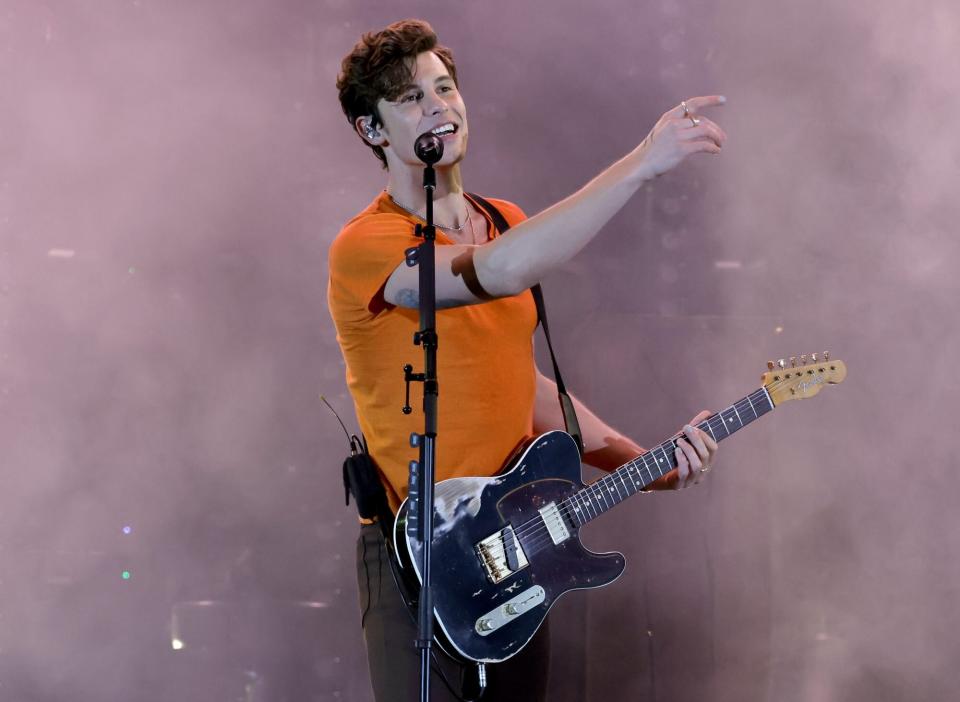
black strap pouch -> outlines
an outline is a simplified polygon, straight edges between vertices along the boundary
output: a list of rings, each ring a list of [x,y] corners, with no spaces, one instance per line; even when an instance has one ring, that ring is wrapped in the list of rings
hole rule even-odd
[[[386,493],[376,467],[365,446],[355,436],[351,438],[351,454],[343,462],[343,481],[345,492],[345,504],[349,505],[352,494],[360,517],[366,519],[380,518],[390,514]]]

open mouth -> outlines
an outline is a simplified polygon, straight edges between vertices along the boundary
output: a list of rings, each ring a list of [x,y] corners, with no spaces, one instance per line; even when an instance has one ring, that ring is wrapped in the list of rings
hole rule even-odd
[[[431,130],[431,134],[432,133],[438,136],[443,137],[451,135],[458,131],[458,126],[452,123],[446,123]]]

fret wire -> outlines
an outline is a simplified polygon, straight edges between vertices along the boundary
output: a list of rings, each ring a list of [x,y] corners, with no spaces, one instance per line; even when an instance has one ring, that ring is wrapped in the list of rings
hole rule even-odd
[[[596,513],[596,509],[593,504],[592,499],[588,493],[584,495],[586,489],[581,491],[584,508],[587,512],[589,518],[592,519],[597,515],[595,514],[591,514],[591,511]]]
[[[614,495],[614,489],[615,487],[610,479],[609,480],[609,474],[602,478],[603,488],[605,488],[605,493],[609,498],[611,502],[610,508],[618,504],[617,496]]]
[[[603,512],[610,508],[608,502],[607,504],[606,496],[603,490],[599,488],[596,483],[592,484],[594,492],[598,497],[598,506]]]
[[[585,508],[583,505],[583,499],[581,495],[580,497],[579,492],[574,495],[574,499],[577,501],[578,505],[577,507],[578,513],[584,512]],[[587,523],[589,515],[588,511],[586,517],[583,517],[583,523]]]
[[[727,436],[728,436],[732,433],[730,427],[731,422],[732,424],[732,419],[728,418],[729,417],[725,417],[721,411],[720,417],[723,421],[723,426]]]
[[[646,451],[616,470],[573,494],[561,503],[561,509],[566,508],[566,515],[579,526],[607,511],[667,473],[674,467],[670,452],[677,449],[677,436]],[[767,388],[762,387],[725,409],[710,416],[697,425],[701,430],[706,429],[715,441],[720,441],[775,407]],[[739,409],[742,404],[744,412],[749,407],[754,416],[745,423]],[[718,434],[719,427],[723,427],[723,435]],[[740,425],[734,424],[734,417]]]
[[[590,519],[594,518],[597,514],[591,514],[591,511],[596,513],[596,509],[593,504],[589,494],[584,495],[582,490],[581,493],[581,498],[583,502],[584,508],[586,510],[587,514]]]
[[[620,491],[620,489],[617,485],[615,472],[608,473],[608,478],[610,482],[613,486],[616,491],[620,502],[622,502],[624,498]]]
[[[596,511],[586,487],[579,493],[582,501],[583,507],[586,512],[589,519],[593,519],[596,515]]]
[[[648,452],[649,457],[653,462],[653,467],[657,469],[657,478],[662,477],[663,474],[660,469],[660,466],[655,456],[650,452]],[[648,466],[648,470],[651,474],[651,478],[655,480],[653,476],[652,470]]]
[[[590,505],[595,514],[594,515],[595,517],[600,515],[602,512],[600,508],[599,501],[597,500],[593,490],[588,487],[587,494],[587,498],[589,499]]]
[[[595,484],[590,484],[590,490],[591,498],[594,502],[595,509],[599,510],[598,511],[598,515],[604,511],[602,503],[601,505],[602,494],[597,492]]]
[[[672,462],[667,454],[663,448],[662,443],[659,447],[664,457],[666,467],[666,471],[661,471],[661,476],[668,472],[672,469]]]
[[[649,483],[653,483],[655,479],[653,476],[652,472],[647,464],[646,459],[646,454],[642,454],[640,458],[641,458],[643,464],[643,468],[647,473],[649,477]]]
[[[621,493],[619,486],[617,486],[617,481],[612,477],[610,481],[616,491],[617,495],[617,505],[621,502],[628,496]]]
[[[741,427],[744,425],[743,421],[737,409],[735,403],[732,407],[736,415]]]
[[[773,409],[775,406],[766,388],[761,388],[761,389],[766,400],[769,406],[768,411]]]
[[[620,493],[619,487],[616,486],[616,481],[613,477],[615,473],[611,473],[610,476],[610,481],[614,487],[617,493],[618,499],[619,497],[622,502],[623,498]]]
[[[734,417],[730,414],[730,410],[734,408],[732,407],[733,406],[729,407],[725,410],[728,414],[727,419],[728,424],[732,426]],[[733,431],[730,432],[733,433]]]
[[[581,520],[581,525],[587,523],[587,518],[583,516],[583,507],[581,506],[583,503],[583,498],[580,497],[580,492],[578,491],[569,496],[572,501],[573,499],[573,508],[582,521]]]
[[[713,432],[712,428],[710,425],[709,421],[707,421],[703,423],[706,424],[706,427],[714,441],[715,442],[717,441],[716,437]]]

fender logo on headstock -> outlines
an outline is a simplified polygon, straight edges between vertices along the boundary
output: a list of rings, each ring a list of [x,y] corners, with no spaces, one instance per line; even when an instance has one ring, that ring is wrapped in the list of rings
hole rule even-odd
[[[772,361],[768,362],[768,372],[763,374],[762,381],[774,405],[793,399],[801,399],[815,396],[825,385],[841,383],[846,376],[846,365],[840,360],[830,359],[829,352],[824,352],[820,359],[817,354],[810,354],[811,363],[807,364],[807,355],[800,355],[800,366],[797,365],[797,357],[790,357],[789,367],[784,359],[780,359],[776,364]]]
[[[797,387],[797,392],[804,392],[815,387],[816,386],[825,384],[824,378],[818,374],[813,379],[809,380],[805,380],[799,383]]]

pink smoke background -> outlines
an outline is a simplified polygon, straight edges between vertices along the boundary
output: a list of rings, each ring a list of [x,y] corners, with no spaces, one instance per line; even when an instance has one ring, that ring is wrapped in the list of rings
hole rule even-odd
[[[660,113],[690,95],[724,93],[730,104],[712,114],[731,137],[722,157],[695,159],[644,189],[585,252],[544,282],[559,358],[572,390],[612,423],[646,444],[658,443],[701,408],[719,409],[755,388],[767,360],[828,349],[850,367],[847,382],[803,403],[791,403],[723,445],[716,471],[696,490],[644,497],[587,530],[588,545],[626,553],[628,573],[605,591],[573,594],[555,607],[552,700],[756,700],[812,702],[952,699],[959,683],[960,539],[954,499],[956,435],[957,251],[960,8],[953,2],[695,2],[513,3],[308,1],[0,0],[0,631],[0,699],[18,700],[255,699],[369,700],[354,574],[355,517],[343,505],[340,466],[347,444],[321,393],[355,426],[325,300],[326,249],[341,225],[375,196],[386,179],[342,117],[333,85],[339,61],[362,32],[408,16],[426,17],[455,51],[474,138],[464,172],[468,190],[514,200],[531,214],[565,196],[641,140]],[[205,646],[172,650],[171,610],[180,602],[246,603],[229,633],[205,629]],[[283,603],[318,603],[289,625]]]

